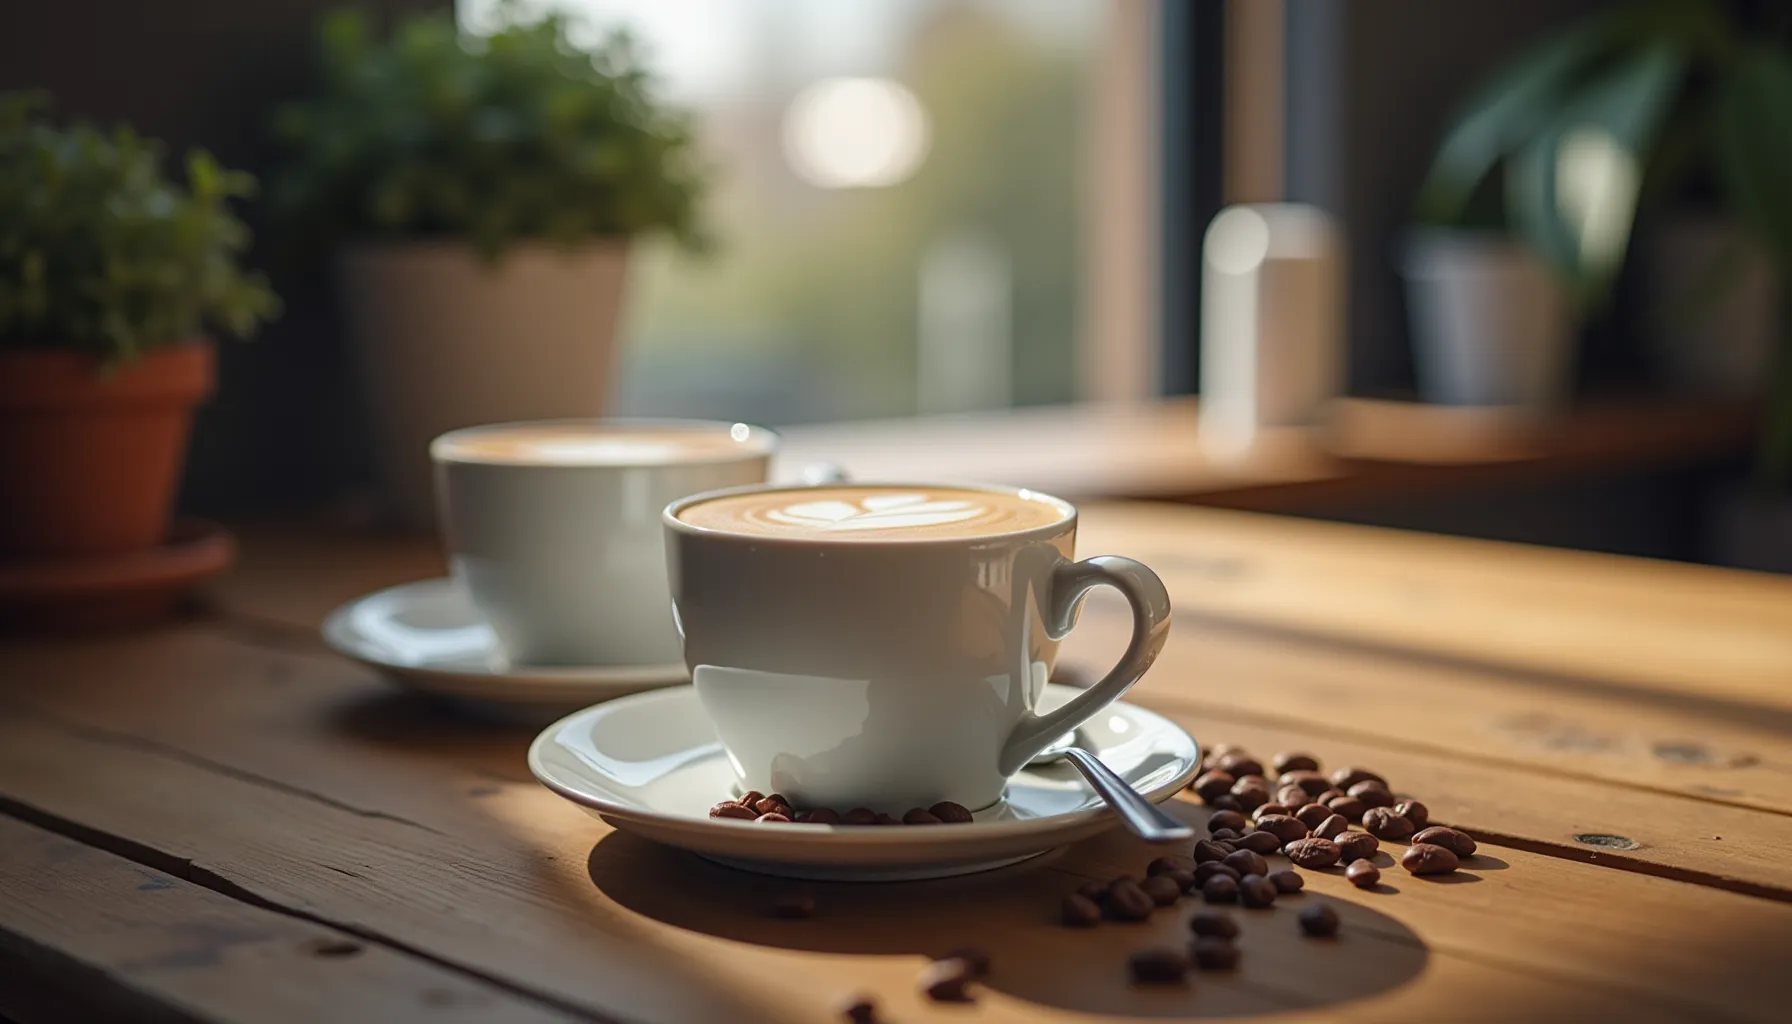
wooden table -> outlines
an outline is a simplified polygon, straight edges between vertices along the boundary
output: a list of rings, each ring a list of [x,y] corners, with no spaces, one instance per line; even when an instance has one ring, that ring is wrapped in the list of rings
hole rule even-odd
[[[314,629],[328,608],[371,587],[440,571],[428,546],[283,529],[246,532],[243,563],[205,617],[149,633],[107,639],[11,641],[0,646],[0,1015],[18,1021],[824,1021],[843,990],[876,992],[890,1021],[1071,1021],[1256,1015],[1340,1021],[1788,1020],[1792,997],[1792,580],[1205,510],[1119,504],[1087,510],[1082,551],[1131,553],[1154,564],[1169,582],[1179,614],[1164,660],[1133,693],[1209,742],[1312,751],[1331,765],[1368,764],[1483,843],[1467,871],[1431,882],[1389,870],[1390,891],[1359,892],[1334,873],[1307,872],[1307,892],[1266,911],[1243,911],[1242,969],[1167,991],[1128,986],[1123,965],[1132,949],[1186,939],[1187,902],[1144,923],[1073,932],[1054,923],[1059,896],[1083,880],[1139,871],[1157,851],[1115,833],[1007,870],[935,883],[818,886],[812,920],[773,920],[765,908],[788,884],[733,871],[609,831],[531,782],[522,759],[531,731],[452,717],[323,650]],[[991,951],[995,969],[971,1006],[930,1006],[912,987],[928,957],[969,941]],[[1113,602],[1094,601],[1063,655],[1070,676],[1106,662],[1125,631]],[[1300,938],[1294,914],[1317,901],[1338,907],[1345,927],[1333,943]],[[1206,812],[1179,799],[1174,812],[1198,823]]]

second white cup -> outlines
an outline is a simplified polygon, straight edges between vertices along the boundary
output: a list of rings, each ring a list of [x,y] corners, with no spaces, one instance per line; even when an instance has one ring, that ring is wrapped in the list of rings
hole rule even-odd
[[[497,424],[452,431],[432,441],[439,517],[453,573],[492,627],[508,661],[515,666],[640,666],[676,663],[681,656],[668,593],[661,512],[669,502],[697,492],[765,481],[777,436],[761,427],[708,421],[606,419]]]

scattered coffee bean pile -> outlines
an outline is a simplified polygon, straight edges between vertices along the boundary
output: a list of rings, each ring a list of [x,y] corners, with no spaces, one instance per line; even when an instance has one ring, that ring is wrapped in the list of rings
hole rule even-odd
[[[911,808],[901,819],[861,807],[842,813],[826,807],[797,811],[781,793],[763,794],[757,791],[750,791],[737,798],[721,801],[710,809],[708,817],[747,820],[768,824],[879,825],[924,825],[970,823],[973,819],[972,813],[960,804],[944,800],[927,808]]]
[[[1304,882],[1297,870],[1271,870],[1266,857],[1280,854],[1302,870],[1328,870],[1342,865],[1348,882],[1365,891],[1380,887],[1381,871],[1372,861],[1383,841],[1410,843],[1398,861],[1412,875],[1447,874],[1475,851],[1474,840],[1458,830],[1430,825],[1428,808],[1419,801],[1397,796],[1382,776],[1362,767],[1346,767],[1324,775],[1317,758],[1301,753],[1278,753],[1267,772],[1262,762],[1241,748],[1221,746],[1207,755],[1191,787],[1213,811],[1208,820],[1209,838],[1196,842],[1188,858],[1160,857],[1148,864],[1144,881],[1123,875],[1106,883],[1086,883],[1062,900],[1061,919],[1069,927],[1092,928],[1104,921],[1141,922],[1186,894],[1212,905],[1238,904],[1247,910],[1270,910],[1279,897],[1302,892]],[[1138,984],[1180,984],[1191,970],[1224,971],[1238,967],[1238,922],[1221,910],[1205,908],[1189,920],[1195,938],[1187,948],[1156,947],[1137,951],[1129,960],[1130,976]],[[1331,938],[1339,932],[1341,918],[1330,905],[1304,907],[1297,920],[1300,931],[1311,938]]]
[[[1271,762],[1274,779],[1261,762],[1239,747],[1220,746],[1209,753],[1191,787],[1213,811],[1208,820],[1209,837],[1195,843],[1189,856],[1161,856],[1146,865],[1143,879],[1126,874],[1104,882],[1087,882],[1062,898],[1059,917],[1066,927],[1088,929],[1110,922],[1141,922],[1188,896],[1212,905],[1240,905],[1247,911],[1270,911],[1281,897],[1303,894],[1304,876],[1292,869],[1272,870],[1267,856],[1283,855],[1299,869],[1328,870],[1342,865],[1346,879],[1361,890],[1380,887],[1381,871],[1372,862],[1382,841],[1410,843],[1398,860],[1409,873],[1420,876],[1452,872],[1477,849],[1473,838],[1453,828],[1430,824],[1428,808],[1420,801],[1396,796],[1382,776],[1361,767],[1347,767],[1323,775],[1318,759],[1302,753],[1279,753]],[[1192,938],[1186,946],[1145,948],[1132,954],[1127,962],[1131,980],[1142,985],[1183,984],[1191,971],[1233,971],[1240,965],[1240,925],[1230,913],[1212,906],[1195,912],[1188,922]],[[859,807],[842,815],[825,808],[797,812],[781,795],[753,793],[716,805],[710,816],[775,823],[878,824],[932,824],[970,821],[970,812],[951,802],[912,810],[899,819]],[[916,982],[931,1001],[972,1002],[972,983],[991,971],[988,954],[966,946],[933,961]],[[1302,908],[1296,922],[1301,933],[1316,940],[1336,937],[1342,921],[1332,905],[1319,903]],[[874,1001],[854,993],[839,1003],[839,1018],[857,1024],[873,1024],[878,1019]],[[801,889],[784,895],[771,907],[774,917],[809,917],[814,911],[814,898]]]

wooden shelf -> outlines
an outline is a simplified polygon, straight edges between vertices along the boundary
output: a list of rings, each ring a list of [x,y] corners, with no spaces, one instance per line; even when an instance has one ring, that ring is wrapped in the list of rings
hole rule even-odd
[[[1172,399],[1139,405],[1050,407],[971,415],[804,427],[787,430],[778,473],[791,478],[813,462],[834,462],[864,480],[976,480],[1033,487],[1075,498],[1139,498],[1258,510],[1299,511],[1326,504],[1517,486],[1574,476],[1608,474],[1726,459],[1745,452],[1755,433],[1758,415],[1746,406],[1664,401],[1607,402],[1576,409],[1547,422],[1526,421],[1498,411],[1357,399],[1340,401],[1323,427],[1263,431],[1246,451],[1231,456],[1211,451],[1198,434],[1196,399]]]

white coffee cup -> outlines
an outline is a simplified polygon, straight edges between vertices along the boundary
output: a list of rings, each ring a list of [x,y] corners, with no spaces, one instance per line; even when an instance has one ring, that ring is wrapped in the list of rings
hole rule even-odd
[[[669,502],[695,492],[765,481],[777,438],[771,431],[749,425],[699,421],[609,419],[497,424],[452,431],[432,441],[439,515],[453,573],[492,627],[507,660],[514,665],[643,666],[677,663],[681,649],[671,616],[660,513]]]
[[[1063,500],[1023,490],[955,485],[853,484],[836,490],[915,492],[921,504],[879,494],[878,501],[895,511],[980,501],[1043,503],[1048,521],[1023,528],[956,536],[897,535],[842,522],[841,530],[805,535],[804,527],[758,532],[694,522],[699,505],[746,494],[789,503],[800,515],[813,490],[772,485],[708,493],[673,502],[664,513],[672,600],[697,694],[715,727],[743,789],[782,793],[800,807],[865,808],[897,814],[945,800],[976,809],[999,800],[1007,779],[1044,748],[1118,698],[1148,669],[1167,638],[1170,598],[1155,573],[1134,560],[1107,555],[1073,562],[1077,511]],[[1118,588],[1134,609],[1132,640],[1112,672],[1062,707],[1042,715],[1037,706],[1062,638],[1073,628],[1083,594],[1101,584]],[[820,517],[848,518],[853,500],[824,496]]]

